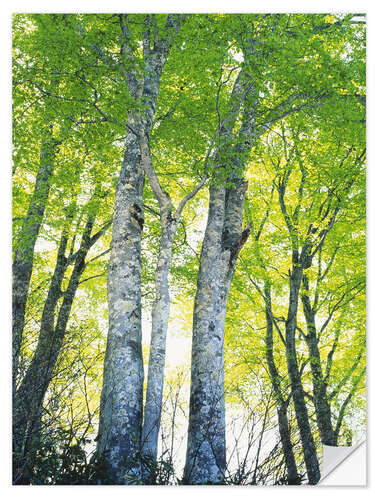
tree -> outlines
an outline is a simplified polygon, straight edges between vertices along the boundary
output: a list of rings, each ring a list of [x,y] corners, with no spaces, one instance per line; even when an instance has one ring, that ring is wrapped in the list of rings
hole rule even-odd
[[[139,98],[144,114],[142,118],[136,110],[129,113],[126,151],[116,193],[112,246],[108,281],[109,313],[110,326],[107,344],[102,395],[98,450],[100,454],[108,451],[108,463],[109,475],[116,482],[127,482],[126,474],[132,471],[131,464],[125,462],[133,459],[133,455],[140,453],[143,407],[143,372],[141,318],[141,237],[143,226],[143,208],[142,193],[144,178],[144,170],[148,173],[154,189],[148,142],[152,127],[162,71],[175,36],[180,28],[182,16],[169,15],[160,35],[155,24],[154,31],[153,48],[150,47],[150,32],[147,28],[143,36],[143,55],[144,73],[139,76],[131,71],[127,76],[127,85],[129,93],[136,103]],[[119,15],[122,32],[121,54],[137,67],[137,62],[130,43],[136,45],[126,22],[126,16]],[[162,191],[157,183],[159,201],[162,211],[168,210]],[[154,413],[151,407],[151,416],[147,415],[151,420],[151,426],[154,426]],[[154,397],[150,378],[151,398]],[[147,17],[144,25],[151,21]],[[163,337],[165,328],[161,325]],[[148,433],[152,430],[149,423]],[[164,281],[160,287],[166,287]],[[158,320],[166,321],[162,316]],[[123,347],[119,349],[119,340]],[[168,213],[164,216],[169,220]],[[135,475],[139,474],[135,468]]]

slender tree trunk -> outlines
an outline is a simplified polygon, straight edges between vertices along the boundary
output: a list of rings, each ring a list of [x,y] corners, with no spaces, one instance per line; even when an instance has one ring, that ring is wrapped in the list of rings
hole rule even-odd
[[[293,450],[293,445],[291,439],[290,427],[288,419],[288,402],[284,401],[277,409],[278,423],[279,430],[282,447],[287,471],[287,484],[292,485],[297,485],[301,483],[301,479],[297,469],[295,458]]]
[[[32,272],[35,244],[39,233],[48,199],[50,187],[50,180],[52,175],[55,150],[58,143],[51,138],[44,140],[40,153],[40,166],[37,175],[34,190],[24,222],[20,233],[17,238],[19,242],[15,251],[13,264],[12,319],[13,334],[12,353],[13,395],[15,394],[18,369],[19,358],[25,321],[25,312],[29,286]]]
[[[168,326],[170,303],[168,279],[172,255],[172,247],[177,228],[178,221],[172,218],[170,208],[165,207],[166,212],[161,217],[162,228],[157,266],[155,277],[155,292],[156,296],[152,308],[152,328],[150,352],[145,409],[142,444],[144,453],[156,460],[157,456],[158,436],[160,425],[164,378],[166,339]]]
[[[298,298],[301,284],[303,265],[302,267],[303,257],[299,258],[298,253],[295,249],[293,252],[293,267],[289,279],[289,303],[287,320],[285,325],[286,339],[286,355],[288,371],[297,421],[301,438],[308,479],[310,484],[316,484],[320,478],[319,466],[316,449],[310,426],[307,409],[304,397],[304,392],[297,360],[295,337],[297,322]]]
[[[307,334],[305,337],[309,352],[309,360],[312,373],[313,389],[313,397],[319,431],[322,444],[331,446],[335,446],[336,442],[334,430],[332,424],[331,408],[328,400],[327,387],[322,368],[315,321],[315,313],[311,306],[309,295],[309,287],[308,278],[305,274],[302,279],[303,285],[303,291],[301,297],[307,328]]]
[[[161,188],[154,170],[148,148],[141,140],[145,167],[149,180],[160,207],[161,234],[157,266],[155,276],[155,298],[152,310],[152,329],[145,410],[142,441],[144,453],[153,459],[155,463],[157,457],[158,437],[160,425],[164,379],[166,338],[168,326],[170,302],[168,279],[172,256],[172,248],[178,225],[185,205],[199,191],[206,181],[206,176],[182,199],[177,209],[174,211],[169,195]],[[149,479],[148,475],[147,470],[144,478]]]
[[[273,323],[272,303],[270,286],[267,282],[264,289],[265,302],[266,304],[266,322],[267,326],[266,335],[266,357],[272,385],[277,404],[278,425],[287,472],[288,484],[300,484],[300,478],[297,469],[290,432],[290,430],[287,416],[288,402],[283,396],[280,381],[280,377],[274,359]]]
[[[80,279],[85,267],[85,258],[95,239],[90,237],[95,218],[90,216],[84,230],[81,245],[75,256],[74,264],[67,288],[63,295],[62,303],[57,316],[56,325],[55,324],[56,309],[58,301],[62,295],[61,286],[68,263],[65,253],[67,241],[67,234],[64,229],[61,240],[56,264],[42,316],[41,327],[37,346],[29,367],[16,393],[14,403],[14,431],[15,475],[18,475],[18,470],[22,461],[27,460],[28,453],[32,453],[32,443],[38,430],[38,426],[41,416],[43,401],[48,387],[51,381],[58,357],[62,347],[71,310]]]
[[[27,372],[19,388],[14,397],[13,414],[13,456],[14,480],[18,485],[21,481],[25,484],[27,484],[30,472],[26,462],[26,456],[31,447],[30,443],[34,441],[35,434],[37,433],[36,425],[33,424],[39,420],[39,406],[38,402],[40,398],[37,394],[44,383],[44,379],[40,379],[38,371],[44,368],[38,366],[41,356],[41,352],[47,353],[48,347],[48,340],[51,340],[51,334],[54,328],[55,309],[61,294],[61,286],[65,273],[67,265],[67,260],[65,255],[68,238],[66,228],[64,228],[59,246],[56,263],[46,301],[44,305],[41,321],[41,327],[37,350],[34,356]]]

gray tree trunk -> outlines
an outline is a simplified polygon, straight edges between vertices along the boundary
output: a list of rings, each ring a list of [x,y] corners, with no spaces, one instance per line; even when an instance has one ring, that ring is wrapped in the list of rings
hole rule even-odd
[[[33,267],[34,248],[41,226],[48,198],[50,187],[50,181],[53,170],[54,155],[57,142],[51,138],[43,142],[40,153],[40,166],[37,175],[34,190],[21,231],[17,238],[19,242],[15,251],[12,270],[13,276],[12,305],[12,323],[13,331],[12,354],[13,394],[15,394],[18,369],[19,358],[25,321],[25,312],[29,286]]]
[[[152,328],[150,352],[145,409],[142,443],[144,453],[154,459],[157,458],[158,435],[160,426],[161,413],[164,378],[166,339],[169,316],[170,302],[168,280],[172,254],[172,247],[177,228],[177,221],[172,218],[171,210],[166,207],[166,215],[162,213],[161,218],[162,225],[159,252],[156,272],[155,277],[155,292],[156,296],[152,308]]]
[[[187,453],[184,474],[184,481],[191,484],[216,484],[222,482],[226,471],[224,364],[224,339],[226,306],[235,264],[239,251],[247,239],[251,228],[247,226],[242,232],[243,202],[247,184],[243,182],[243,169],[254,138],[255,96],[246,89],[245,74],[241,73],[237,80],[232,93],[232,105],[230,122],[220,128],[221,151],[216,151],[214,178],[210,190],[210,198],[208,218],[200,259],[200,264],[194,308],[192,350],[190,403]],[[245,102],[239,139],[234,138],[232,128]],[[230,164],[230,172],[223,177],[222,166]],[[228,187],[224,184],[229,181]]]
[[[104,457],[109,481],[115,484],[123,484],[127,482],[125,475],[132,470],[132,461],[139,452],[142,422],[143,390],[144,373],[143,368],[141,319],[141,240],[143,225],[143,203],[142,196],[144,181],[144,175],[141,163],[137,137],[128,132],[123,163],[116,190],[111,248],[107,282],[109,317],[109,327],[104,365],[103,386],[101,395],[98,443],[98,454]]]
[[[266,322],[267,326],[266,335],[266,358],[272,385],[277,405],[278,425],[287,472],[287,476],[288,484],[300,484],[300,478],[298,474],[293,448],[287,414],[288,404],[288,400],[284,398],[280,382],[280,377],[274,359],[273,323],[272,303],[270,286],[266,283],[264,290],[265,303],[266,307]]]
[[[224,375],[224,361],[223,352],[225,313],[224,301],[226,297],[226,277],[231,251],[222,249],[222,235],[225,213],[225,187],[210,186],[210,202],[208,218],[200,259],[200,265],[194,306],[193,325],[193,341],[192,348],[190,405],[187,454],[184,475],[185,482],[192,484],[222,483],[226,467]]]
[[[289,376],[296,417],[301,438],[308,479],[310,484],[317,484],[320,478],[320,472],[315,443],[311,431],[306,404],[304,397],[304,392],[297,360],[295,338],[297,322],[298,299],[302,277],[305,248],[301,252],[302,255],[298,255],[298,251],[293,250],[293,264],[289,279],[289,303],[287,319],[285,327],[286,339],[286,357]]]
[[[174,37],[180,28],[181,16],[169,15],[165,24],[166,35],[159,39],[154,39],[153,49],[150,43],[150,32],[148,27],[143,34],[143,49],[145,66],[143,79],[141,83],[136,72],[126,74],[127,88],[134,99],[140,98],[144,107],[144,114],[142,118],[131,111],[123,165],[116,191],[111,254],[108,275],[109,328],[105,358],[98,442],[98,455],[104,457],[110,482],[116,484],[126,484],[140,479],[141,470],[139,461],[141,450],[143,404],[143,388],[144,374],[142,348],[141,311],[141,240],[143,224],[143,202],[142,195],[144,180],[144,159],[141,154],[140,146],[141,138],[148,143],[152,128],[162,71]],[[123,16],[121,22],[123,37],[122,54],[129,58],[134,58],[131,48],[131,33]],[[161,282],[165,282],[165,278],[161,276]],[[159,357],[153,356],[157,363]]]
[[[247,183],[243,181],[243,170],[255,137],[256,93],[250,77],[242,70],[234,85],[230,100],[229,112],[226,119],[219,125],[218,146],[215,152],[213,182],[210,188],[210,197],[208,218],[200,258],[200,263],[194,307],[191,370],[191,382],[189,412],[188,443],[184,473],[184,481],[190,484],[217,484],[223,481],[226,470],[225,416],[224,371],[224,339],[226,306],[236,260],[240,250],[246,241],[250,230],[249,225],[242,231],[243,203]],[[234,125],[242,113],[242,122],[237,138],[234,133]],[[245,59],[249,57],[252,49],[244,51]]]
[[[200,259],[200,264],[194,308],[193,323],[190,405],[187,454],[184,475],[185,481],[191,484],[213,484],[222,482],[226,469],[225,417],[224,370],[224,342],[225,320],[227,301],[237,255],[241,247],[245,242],[249,233],[249,226],[243,232],[238,215],[242,215],[244,188],[237,191],[237,211],[231,211],[225,203],[225,187],[211,186],[209,213]],[[227,223],[229,218],[233,224]]]
[[[303,291],[301,297],[307,328],[307,334],[305,338],[309,351],[309,360],[312,373],[313,389],[313,397],[319,431],[322,444],[332,446],[336,446],[335,434],[332,423],[331,408],[328,399],[327,386],[322,368],[315,321],[315,312],[311,306],[310,299],[308,295],[309,291],[309,285],[307,276],[305,274],[302,279],[303,285]]]
[[[170,301],[168,279],[172,256],[172,248],[178,225],[184,208],[187,202],[196,195],[206,181],[206,176],[184,197],[175,211],[174,210],[169,195],[162,190],[152,165],[151,157],[147,148],[143,146],[140,150],[144,150],[144,165],[152,187],[159,204],[160,210],[161,234],[157,266],[155,276],[155,297],[152,310],[152,329],[145,410],[142,441],[144,453],[155,461],[157,457],[158,437],[160,425],[164,378],[166,340],[169,316]],[[148,475],[146,470],[145,478]]]
[[[57,315],[55,326],[56,308],[62,294],[61,289],[62,282],[69,262],[65,255],[67,240],[67,230],[63,231],[54,272],[43,311],[41,323],[41,328],[36,349],[28,369],[15,395],[13,414],[13,449],[15,458],[14,467],[14,475],[19,477],[19,471],[27,457],[32,452],[33,442],[37,432],[42,410],[43,401],[48,387],[51,381],[57,360],[62,347],[71,310],[80,279],[85,267],[85,258],[90,248],[98,238],[99,232],[94,237],[90,237],[95,218],[91,215],[86,224],[79,249],[74,256],[74,264],[67,288],[63,295],[63,300]]]

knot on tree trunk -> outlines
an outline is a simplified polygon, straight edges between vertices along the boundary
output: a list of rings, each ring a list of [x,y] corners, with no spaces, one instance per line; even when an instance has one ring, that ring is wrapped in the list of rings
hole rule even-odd
[[[240,251],[245,244],[249,236],[250,232],[252,228],[252,224],[250,221],[245,227],[237,241],[232,247],[231,249],[230,260],[230,265],[233,265],[238,256]]]

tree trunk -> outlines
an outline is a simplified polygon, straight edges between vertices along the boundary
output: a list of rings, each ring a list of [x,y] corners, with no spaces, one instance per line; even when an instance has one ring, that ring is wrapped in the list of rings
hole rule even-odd
[[[230,251],[222,249],[222,235],[225,213],[225,187],[210,186],[210,203],[207,224],[200,259],[200,265],[194,307],[191,370],[190,411],[189,416],[188,443],[184,475],[185,481],[190,484],[209,484],[222,482],[226,467],[224,375],[224,359],[223,352],[225,313],[224,301],[226,297],[226,278],[230,256]]]
[[[13,465],[14,475],[13,473],[14,482],[27,484],[30,473],[26,458],[38,431],[36,424],[39,419],[39,398],[38,394],[42,388],[41,385],[44,384],[44,379],[39,377],[39,370],[43,370],[43,367],[37,367],[41,357],[41,352],[47,352],[49,341],[54,328],[55,309],[61,294],[61,286],[65,273],[67,265],[67,260],[65,255],[68,238],[66,226],[63,231],[59,246],[55,268],[51,281],[43,311],[41,321],[41,327],[37,349],[30,365],[20,387],[14,396],[13,415],[13,454],[14,460]]]
[[[310,426],[307,409],[304,397],[304,392],[297,360],[295,337],[297,322],[298,299],[302,276],[302,268],[303,257],[299,257],[297,251],[293,249],[293,264],[292,271],[289,278],[289,303],[287,320],[285,325],[286,339],[286,355],[288,371],[297,421],[301,438],[308,479],[310,484],[314,484],[318,483],[320,476],[319,466],[316,449]]]
[[[177,228],[178,221],[172,218],[170,208],[166,207],[166,215],[162,214],[161,219],[162,227],[157,267],[155,277],[155,292],[156,296],[152,308],[152,328],[146,399],[142,441],[144,453],[156,460],[157,456],[158,436],[160,425],[164,378],[166,339],[169,316],[170,303],[168,279],[172,255],[172,247]]]
[[[143,203],[142,196],[144,180],[143,168],[140,162],[139,148],[136,136],[129,132],[126,139],[126,148],[122,168],[116,189],[111,250],[107,281],[109,316],[109,327],[104,365],[103,386],[101,397],[98,443],[98,453],[105,458],[108,479],[111,483],[120,484],[126,483],[125,475],[132,469],[131,462],[139,452],[142,422],[143,390],[144,373],[143,368],[141,319],[141,240],[143,225]]]
[[[196,195],[206,181],[206,174],[197,184],[181,201],[178,208],[174,211],[169,195],[161,188],[152,164],[151,156],[145,141],[141,139],[141,148],[144,166],[154,193],[158,201],[160,209],[161,233],[158,260],[155,276],[155,298],[152,311],[152,329],[145,410],[142,439],[143,443],[143,450],[147,456],[153,460],[155,465],[157,456],[158,436],[160,425],[164,378],[166,339],[168,326],[170,302],[168,279],[172,256],[172,248],[178,225],[184,208],[187,202]],[[145,479],[151,479],[146,471]]]
[[[290,485],[300,484],[300,477],[298,473],[292,443],[287,415],[288,401],[284,399],[280,382],[280,377],[274,359],[273,323],[273,319],[271,295],[270,285],[266,283],[264,290],[265,301],[266,305],[266,321],[267,325],[266,336],[266,358],[268,367],[273,390],[275,395],[277,405],[278,425],[287,472],[287,480]]]
[[[55,268],[42,316],[40,332],[36,349],[29,367],[15,395],[14,404],[13,431],[15,462],[15,477],[23,463],[32,451],[32,444],[38,429],[38,424],[41,417],[43,400],[52,378],[58,357],[62,347],[71,310],[80,279],[85,267],[85,259],[88,251],[96,239],[90,238],[91,231],[94,223],[94,217],[90,216],[86,224],[80,247],[75,256],[74,265],[67,289],[63,294],[63,300],[58,313],[55,327],[55,311],[61,295],[61,285],[67,268],[68,262],[65,253],[67,241],[67,235],[65,229],[62,236]]]
[[[200,263],[194,307],[192,348],[190,404],[187,453],[184,474],[184,481],[191,484],[216,484],[222,482],[226,468],[224,369],[224,338],[226,307],[236,259],[249,234],[249,225],[242,232],[243,202],[248,183],[243,180],[243,169],[254,141],[256,97],[250,77],[242,70],[234,85],[231,96],[228,117],[220,124],[218,146],[214,160],[214,176],[210,191],[209,213],[200,258]],[[234,126],[242,111],[242,123],[236,139],[234,132]]]
[[[225,419],[224,367],[224,340],[226,307],[236,259],[240,248],[245,242],[249,233],[248,226],[241,232],[242,218],[235,221],[234,211],[228,210],[225,201],[225,188],[211,185],[209,214],[200,259],[200,265],[194,306],[191,373],[190,407],[187,452],[184,476],[185,481],[192,484],[213,484],[222,482],[226,468]],[[242,214],[244,190],[240,189],[237,193],[238,212]],[[231,231],[226,223],[225,217],[232,219]]]
[[[322,444],[332,446],[336,445],[335,433],[332,425],[331,410],[327,393],[327,386],[325,382],[322,368],[315,321],[315,312],[311,306],[309,295],[309,287],[308,278],[305,274],[302,279],[303,285],[303,289],[301,297],[307,328],[307,334],[305,337],[309,352],[309,360],[312,373],[313,389],[313,397],[319,431]]]
[[[40,157],[40,166],[37,175],[34,190],[24,222],[20,234],[16,237],[19,242],[16,248],[13,261],[12,321],[13,334],[12,351],[13,396],[15,394],[18,369],[19,358],[25,321],[25,312],[29,286],[32,272],[35,243],[38,237],[48,199],[50,187],[50,181],[53,170],[54,155],[57,144],[53,139],[44,140],[41,148]]]
[[[224,338],[226,307],[235,264],[238,254],[248,237],[250,230],[249,225],[242,231],[243,202],[248,183],[243,181],[243,169],[254,139],[255,97],[253,91],[249,92],[249,84],[247,74],[241,72],[236,81],[231,96],[230,121],[220,127],[219,136],[220,151],[216,151],[213,183],[210,189],[210,202],[207,223],[200,258],[200,265],[194,305],[189,424],[184,481],[193,484],[222,483],[226,468],[224,370]],[[234,138],[233,127],[242,110],[242,122],[238,139]],[[229,165],[229,175],[221,167]]]
[[[182,15],[168,15],[164,28],[165,32],[161,38],[157,36],[151,49],[149,27],[145,25],[143,36],[144,73],[142,83],[137,72],[129,71],[125,76],[128,89],[134,99],[140,99],[144,108],[142,117],[137,115],[133,109],[128,114],[126,147],[122,169],[116,190],[111,254],[108,275],[109,328],[103,375],[98,443],[98,455],[104,457],[109,481],[115,484],[126,484],[140,479],[141,470],[139,459],[141,448],[143,405],[143,387],[144,373],[142,349],[141,312],[141,240],[143,225],[143,202],[142,195],[144,180],[144,164],[140,148],[141,136],[148,143],[152,128],[160,84],[160,78],[173,41],[180,28],[182,19]],[[129,59],[135,58],[131,48],[131,33],[124,17],[120,15],[123,38],[121,53]],[[155,25],[155,36],[158,29]]]

